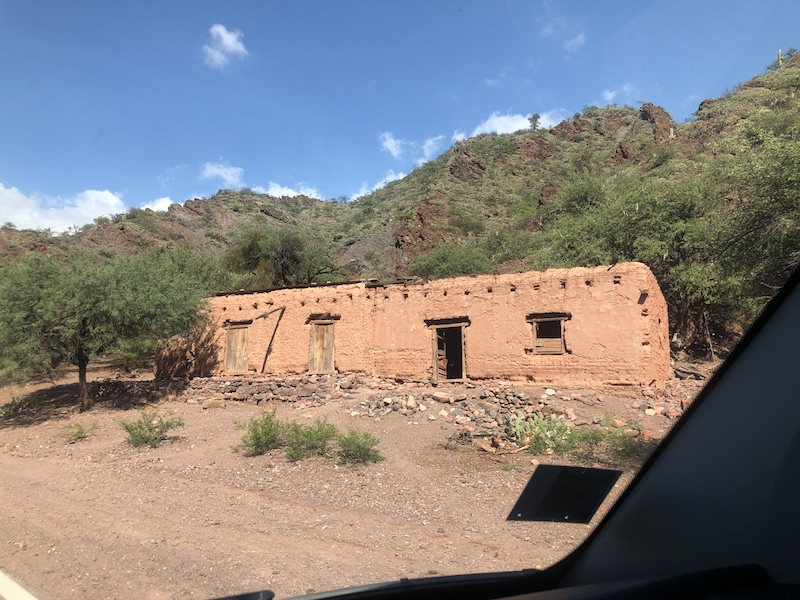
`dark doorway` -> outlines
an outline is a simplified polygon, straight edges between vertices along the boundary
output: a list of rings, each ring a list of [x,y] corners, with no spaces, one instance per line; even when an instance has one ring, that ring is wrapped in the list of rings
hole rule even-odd
[[[463,379],[464,375],[464,358],[463,335],[463,327],[459,326],[452,327],[440,327],[435,329],[436,333],[436,345],[435,364],[436,380],[442,380]]]

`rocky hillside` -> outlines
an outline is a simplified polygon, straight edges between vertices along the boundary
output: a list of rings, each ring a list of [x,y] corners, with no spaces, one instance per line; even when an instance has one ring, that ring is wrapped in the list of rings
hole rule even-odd
[[[156,246],[187,245],[199,252],[221,255],[243,229],[250,227],[296,228],[324,241],[333,259],[352,277],[392,278],[413,273],[430,277],[457,271],[503,271],[641,260],[652,267],[671,305],[672,328],[690,343],[713,346],[713,337],[737,331],[800,261],[800,237],[798,184],[800,104],[800,60],[796,54],[787,64],[773,67],[722,97],[703,101],[691,121],[677,124],[664,109],[647,102],[640,107],[588,107],[551,129],[525,130],[509,135],[482,135],[459,142],[437,158],[376,192],[351,202],[313,200],[305,197],[276,198],[244,190],[221,190],[208,200],[190,200],[163,213],[134,209],[110,219],[102,218],[70,235],[52,237],[42,232],[0,229],[0,256],[12,258],[30,250],[45,251],[57,246],[77,246],[107,255],[134,253]],[[442,270],[430,270],[430,262],[445,263],[464,252],[459,268],[442,263]],[[741,283],[746,273],[760,281]],[[753,257],[752,248],[765,250]]]

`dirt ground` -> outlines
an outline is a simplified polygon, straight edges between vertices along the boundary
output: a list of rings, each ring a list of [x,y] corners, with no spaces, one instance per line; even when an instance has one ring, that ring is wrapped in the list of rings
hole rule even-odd
[[[0,568],[41,600],[90,598],[210,598],[268,588],[283,597],[402,578],[547,567],[574,548],[598,522],[598,515],[590,525],[506,521],[507,516],[538,462],[564,463],[564,459],[520,453],[495,456],[468,445],[446,450],[445,443],[459,428],[458,424],[394,412],[381,418],[353,417],[353,410],[363,398],[358,391],[315,407],[288,402],[253,403],[227,402],[224,408],[203,408],[176,392],[151,404],[166,417],[181,417],[185,423],[175,439],[154,449],[138,450],[128,445],[118,421],[138,419],[142,398],[103,398],[89,413],[77,413],[75,375],[67,372],[59,383],[0,390],[0,404],[39,388],[40,403],[0,422]],[[317,458],[290,463],[280,450],[257,458],[233,451],[244,433],[235,426],[274,407],[279,418],[307,423],[323,416],[341,429],[356,428],[377,435],[385,461],[360,468],[337,465],[333,459]],[[610,415],[651,429],[656,443],[675,421],[659,414],[649,416],[634,406],[636,390],[613,390],[595,406],[579,405],[582,416]],[[88,438],[71,444],[64,438],[65,426],[77,423],[92,430]],[[674,381],[666,395],[694,396],[700,383]],[[635,471],[629,464],[611,496],[617,496]],[[113,377],[112,371],[94,372],[92,378]]]

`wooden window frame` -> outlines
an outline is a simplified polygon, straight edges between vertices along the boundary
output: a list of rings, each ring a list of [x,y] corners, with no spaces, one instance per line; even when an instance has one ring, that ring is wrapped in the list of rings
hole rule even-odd
[[[566,354],[570,353],[566,345],[564,323],[572,318],[571,313],[532,313],[526,317],[526,321],[532,325],[532,339],[533,343],[532,354],[544,356],[548,355],[553,356]],[[538,332],[538,327],[540,323],[553,323],[555,322],[559,323],[560,334],[559,337],[539,337]]]

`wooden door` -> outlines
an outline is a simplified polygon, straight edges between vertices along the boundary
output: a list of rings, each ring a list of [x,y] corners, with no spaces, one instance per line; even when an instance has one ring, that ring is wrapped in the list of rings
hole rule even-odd
[[[229,373],[243,373],[247,371],[247,327],[231,327],[227,329],[226,342],[226,348],[225,371]]]
[[[312,326],[312,335],[310,353],[310,371],[316,373],[329,373],[334,372],[334,328],[333,323],[314,323]]]
[[[464,345],[463,326],[456,325],[447,327],[438,327],[434,329],[435,334],[433,340],[433,376],[436,381],[455,380],[462,379],[464,375],[465,354]]]
[[[442,381],[447,379],[447,367],[448,363],[445,336],[442,328],[436,330],[435,366],[436,370],[436,381]]]

